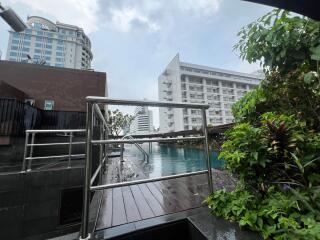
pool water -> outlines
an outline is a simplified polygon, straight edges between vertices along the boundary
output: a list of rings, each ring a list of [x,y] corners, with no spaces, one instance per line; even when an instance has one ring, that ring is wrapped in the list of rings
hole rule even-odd
[[[148,144],[143,144],[142,146],[149,155],[148,173],[149,177],[156,177],[169,175],[183,173],[205,170],[206,166],[203,150],[194,148],[180,147],[166,145],[154,143],[152,145],[152,153],[149,153],[148,148]],[[126,145],[124,155],[127,157],[132,157],[143,160],[143,156],[139,150],[133,145]],[[218,153],[214,152],[210,153],[211,166],[214,168],[221,168],[225,165],[223,160],[218,160]]]

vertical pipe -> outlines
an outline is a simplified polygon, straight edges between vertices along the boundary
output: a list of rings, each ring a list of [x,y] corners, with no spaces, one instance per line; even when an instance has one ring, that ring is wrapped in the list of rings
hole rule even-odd
[[[210,158],[209,151],[208,136],[207,127],[206,110],[204,107],[202,110],[203,129],[203,133],[205,138],[204,141],[204,153],[206,161],[206,165],[208,170],[208,178],[209,192],[212,193],[213,193],[212,173]]]
[[[69,153],[68,164],[68,168],[71,168],[71,162],[72,148],[73,134],[74,133],[70,132],[69,147]]]
[[[32,159],[34,146],[32,145],[34,145],[35,133],[32,133],[31,141],[31,145],[29,157],[30,158],[28,162],[28,167],[27,171],[31,171]]]
[[[88,232],[89,215],[90,195],[90,191],[91,169],[91,161],[92,147],[91,145],[93,125],[93,117],[92,104],[91,102],[87,102],[86,111],[87,112],[86,117],[86,135],[85,156],[85,171],[84,175],[85,177],[83,195],[83,200],[82,219],[82,223],[81,230],[80,239],[90,239],[90,235]]]
[[[30,133],[26,132],[25,144],[24,149],[23,161],[22,166],[22,172],[25,172],[26,170],[26,161],[28,146],[27,147],[29,139],[29,134]]]

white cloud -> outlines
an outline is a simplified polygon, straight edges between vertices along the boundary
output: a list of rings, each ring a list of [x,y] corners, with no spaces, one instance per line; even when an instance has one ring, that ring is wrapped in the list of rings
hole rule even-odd
[[[137,8],[133,8],[125,7],[126,8],[118,9],[114,9],[110,10],[111,14],[111,21],[114,27],[118,30],[122,32],[130,32],[134,24],[136,24],[146,26],[147,29],[151,31],[157,31],[161,28],[160,27],[157,23],[150,20],[147,16],[142,14]]]
[[[56,20],[61,22],[78,26],[83,28],[86,33],[97,31],[99,26],[98,25],[99,21],[97,15],[99,8],[98,4],[98,0],[11,0],[11,2],[16,3],[21,3],[31,7],[34,11],[38,11],[56,18]],[[29,14],[32,15],[32,13]]]
[[[185,10],[193,12],[195,15],[200,16],[206,16],[206,17],[214,14],[218,11],[221,0],[175,0],[178,6],[181,10]]]
[[[175,17],[180,14],[186,13],[190,16],[193,16],[201,18],[203,17],[207,18],[213,16],[218,11],[221,0],[172,0],[168,1],[158,0],[137,0],[133,1],[125,0],[110,0],[108,14],[111,21],[106,24],[109,24],[115,29],[122,32],[129,32],[136,27],[141,27],[141,26],[150,31],[155,32],[167,27],[168,21],[174,21]]]

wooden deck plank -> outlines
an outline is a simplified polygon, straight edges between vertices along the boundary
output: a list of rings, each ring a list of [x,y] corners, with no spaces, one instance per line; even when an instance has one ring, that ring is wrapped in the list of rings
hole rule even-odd
[[[180,211],[184,209],[183,206],[182,207],[180,203],[173,195],[167,194],[163,194],[156,185],[155,183],[147,183],[147,187],[148,187],[150,191],[155,197],[162,206],[167,213],[171,213]]]
[[[125,209],[128,223],[131,222],[137,221],[142,219],[141,217],[137,206],[131,191],[130,187],[126,186],[124,187],[122,187],[122,191],[124,202]]]
[[[202,201],[201,200],[200,201],[198,196],[194,195],[191,191],[186,188],[184,183],[180,181],[177,181],[180,179],[172,179],[170,180],[162,181],[158,184],[160,184],[167,188],[172,194],[176,195],[176,196],[187,209],[189,209],[200,206]]]
[[[158,201],[152,194],[148,188],[146,184],[139,184],[138,186],[153,212],[156,216],[164,215],[166,213]]]
[[[186,204],[179,198],[179,194],[178,196],[175,191],[171,191],[168,187],[164,185],[160,182],[154,182],[155,186],[159,189],[162,195],[167,196],[170,200],[171,201],[175,202],[178,208],[179,208],[183,209],[181,210],[188,209],[189,205],[190,204]]]
[[[108,228],[112,226],[112,189],[105,189],[103,193],[103,197],[100,209],[99,214],[97,225],[97,229],[106,228]]]
[[[122,192],[121,188],[119,187],[112,189],[113,193],[112,198],[113,199],[112,206],[112,226],[115,226],[127,223],[127,221],[124,203]]]
[[[155,217],[155,216],[147,202],[143,196],[142,193],[137,185],[131,185],[130,188],[132,192],[134,198],[139,211],[140,215],[142,218],[143,219],[152,218],[150,217]]]

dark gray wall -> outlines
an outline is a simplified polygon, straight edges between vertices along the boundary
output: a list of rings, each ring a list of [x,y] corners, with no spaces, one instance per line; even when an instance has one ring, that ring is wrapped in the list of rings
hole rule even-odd
[[[5,174],[7,175],[0,175],[0,229],[1,239],[21,239],[26,238],[37,239],[30,236],[32,236],[64,229],[68,229],[68,227],[59,225],[60,195],[62,190],[65,189],[82,186],[83,182],[83,168],[71,168],[71,169],[43,171],[39,172]]]

